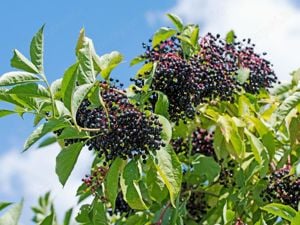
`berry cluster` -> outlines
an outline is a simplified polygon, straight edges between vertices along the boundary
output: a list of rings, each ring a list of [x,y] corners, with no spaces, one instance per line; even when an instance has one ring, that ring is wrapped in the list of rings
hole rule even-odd
[[[99,156],[104,156],[106,163],[118,157],[123,159],[132,158],[136,156],[140,156],[145,160],[149,151],[158,150],[165,145],[162,140],[160,135],[162,130],[162,127],[157,116],[152,114],[148,115],[138,110],[135,106],[131,104],[123,91],[112,85],[102,82],[101,84],[101,95],[104,105],[99,107],[93,107],[88,99],[84,100],[80,106],[77,113],[76,118],[78,125],[84,128],[96,130],[89,133],[93,137],[86,142],[89,147],[89,151],[93,149],[97,151]]]
[[[280,169],[276,171],[268,177],[268,186],[265,192],[264,200],[270,202],[278,202],[289,205],[294,208],[298,210],[298,204],[300,201],[300,178],[295,176],[296,175],[289,175],[290,171],[290,167],[288,166]]]
[[[115,208],[113,212],[113,214],[118,214],[127,216],[131,210],[131,209],[127,203],[124,199],[122,192],[119,192],[117,196],[115,204]]]
[[[93,195],[97,195],[100,187],[101,187],[101,183],[102,184],[107,172],[108,171],[106,167],[100,166],[97,167],[92,169],[92,171],[91,175],[86,175],[82,180],[90,190]]]
[[[222,165],[220,174],[219,179],[219,183],[225,187],[226,188],[233,186],[237,185],[236,184],[233,178],[234,174],[235,162],[232,160],[230,160],[227,164],[227,166],[226,167]],[[221,162],[222,164],[222,159]]]
[[[189,187],[186,183],[182,183],[182,194],[181,198],[183,201],[187,199],[186,204],[186,209],[188,213],[188,216],[196,222],[199,223],[203,218],[206,214],[210,207],[207,202],[204,193],[200,191],[197,191],[197,186]],[[188,196],[187,193],[191,193]]]
[[[213,133],[210,133],[206,130],[201,128],[197,128],[191,135],[190,141],[189,138],[182,139],[184,138],[178,138],[172,141],[172,144],[174,149],[177,154],[182,153],[186,155],[188,154],[190,147],[189,149],[190,143],[188,142],[191,142],[191,154],[193,155],[197,153],[203,154],[203,155],[216,157],[213,146]]]
[[[254,52],[254,46],[249,39],[245,39],[241,42],[228,43],[221,39],[220,35],[214,36],[210,33],[199,39],[199,51],[188,58],[184,57],[181,47],[181,41],[174,36],[151,49],[150,45],[143,44],[146,49],[145,54],[142,56],[147,59],[146,63],[153,62],[157,62],[157,67],[149,90],[164,92],[167,96],[169,101],[169,113],[172,121],[176,122],[180,119],[193,119],[197,110],[195,109],[199,104],[218,99],[232,102],[234,99],[234,94],[238,92],[243,88],[246,92],[257,93],[260,88],[270,88],[277,79],[270,63],[260,55]],[[247,69],[249,72],[249,78],[244,82],[237,79],[240,69]],[[144,84],[145,77],[141,74],[134,79],[135,85],[141,88]]]

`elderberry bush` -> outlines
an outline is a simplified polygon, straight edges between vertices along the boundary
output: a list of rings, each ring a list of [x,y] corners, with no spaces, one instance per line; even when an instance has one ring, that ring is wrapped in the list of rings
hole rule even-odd
[[[89,134],[93,137],[86,142],[90,151],[93,149],[97,152],[99,157],[104,156],[106,162],[109,162],[117,157],[124,159],[141,156],[145,160],[150,151],[155,151],[160,149],[160,147],[165,145],[161,138],[162,125],[159,121],[159,117],[153,114],[147,115],[131,104],[123,90],[119,89],[115,86],[110,86],[106,83],[100,83],[102,90],[100,94],[103,100],[103,106],[93,107],[88,99],[84,100],[80,106],[77,113],[76,118],[78,125],[84,128],[93,129]]]

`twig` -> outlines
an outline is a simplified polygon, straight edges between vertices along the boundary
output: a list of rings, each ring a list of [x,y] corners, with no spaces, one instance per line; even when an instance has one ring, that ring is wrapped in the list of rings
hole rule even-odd
[[[159,220],[155,223],[151,225],[161,225],[163,221],[164,216],[167,210],[170,206],[170,201],[169,201],[166,206],[162,211],[160,215]]]

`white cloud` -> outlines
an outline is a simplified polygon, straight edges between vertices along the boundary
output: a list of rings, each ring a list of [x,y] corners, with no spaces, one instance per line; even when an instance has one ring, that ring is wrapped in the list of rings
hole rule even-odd
[[[152,25],[156,19],[160,19],[167,12],[171,12],[176,14],[183,18],[185,22],[194,23],[199,23],[202,35],[209,31],[214,33],[227,34],[225,33],[233,28],[241,39],[250,37],[257,45],[259,51],[264,51],[268,52],[268,57],[274,65],[274,69],[281,80],[289,80],[289,73],[294,70],[300,67],[300,9],[295,7],[290,1],[286,0],[177,0],[175,6],[165,12],[148,12],[146,16]]]
[[[32,215],[30,212],[29,207],[36,204],[39,196],[51,190],[51,195],[54,200],[55,206],[61,217],[63,212],[75,205],[77,200],[75,197],[77,188],[81,184],[81,180],[88,171],[92,161],[92,157],[89,151],[85,150],[82,151],[74,170],[64,188],[63,189],[55,173],[55,160],[60,148],[56,145],[51,146],[36,150],[30,150],[23,154],[16,150],[10,150],[0,156],[1,173],[0,174],[0,195],[5,196],[5,200],[9,201],[24,198],[25,200],[24,210],[22,222],[27,224]]]

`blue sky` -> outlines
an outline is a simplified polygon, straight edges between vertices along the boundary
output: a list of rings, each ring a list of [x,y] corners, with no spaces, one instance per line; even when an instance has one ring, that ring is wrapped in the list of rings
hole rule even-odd
[[[126,83],[138,68],[129,68],[129,62],[133,57],[142,52],[141,42],[146,42],[156,29],[163,25],[169,25],[163,16],[167,12],[172,12],[179,15],[186,21],[201,24],[200,30],[201,34],[209,32],[225,34],[229,29],[234,29],[240,38],[249,37],[257,44],[259,52],[267,51],[269,59],[273,62],[275,70],[281,81],[289,80],[289,72],[300,67],[299,55],[300,49],[300,0],[168,0],[138,0],[118,1],[114,0],[106,1],[97,0],[83,1],[70,0],[64,1],[13,0],[2,2],[0,10],[0,25],[1,29],[0,44],[0,75],[11,70],[9,63],[12,55],[12,50],[16,48],[28,56],[31,38],[41,25],[45,23],[45,70],[50,82],[61,77],[64,71],[75,59],[74,50],[80,29],[84,26],[87,35],[93,39],[97,51],[100,55],[115,50],[120,51],[125,57],[125,62],[114,71],[113,75]],[[27,225],[31,216],[29,206],[35,202],[38,195],[52,188],[59,210],[66,209],[74,203],[73,195],[81,178],[88,169],[90,158],[88,151],[84,151],[80,157],[78,165],[65,189],[61,189],[54,173],[55,157],[59,150],[56,145],[42,150],[31,150],[24,154],[20,154],[24,141],[33,129],[31,118],[27,116],[23,119],[16,116],[10,116],[0,120],[0,163],[1,167],[0,178],[0,200],[16,201],[24,195],[26,204],[22,222]],[[4,106],[0,102],[0,108]]]

